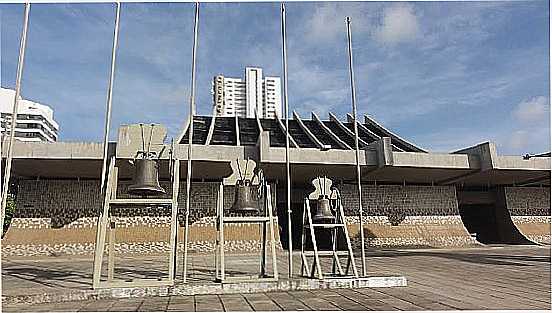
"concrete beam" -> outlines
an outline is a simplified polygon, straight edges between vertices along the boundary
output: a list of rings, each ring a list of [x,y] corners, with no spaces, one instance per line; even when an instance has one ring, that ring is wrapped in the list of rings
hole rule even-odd
[[[479,167],[480,171],[484,171],[491,170],[496,167],[497,161],[497,156],[496,145],[491,142],[485,142],[477,145],[452,152],[451,154],[464,154],[478,157],[480,161]]]
[[[294,111],[293,112],[293,116],[294,118],[298,123],[301,128],[313,142],[317,145],[319,149],[323,149],[325,148],[321,141],[306,127],[301,119],[298,114]]]
[[[213,116],[211,120],[211,121],[208,132],[207,137],[205,143],[205,145],[209,145],[211,141],[213,133],[216,120],[216,116]]]
[[[355,137],[355,135],[353,131],[352,131],[344,125],[343,124],[333,113],[329,112],[329,116],[330,120],[335,122],[338,126],[339,127],[352,138],[354,139]],[[359,137],[358,139],[359,143],[359,147],[367,147],[368,145],[368,143],[367,143]]]
[[[551,179],[549,174],[538,177],[526,180],[516,184],[516,186],[522,187],[524,186],[528,186],[532,185],[546,183],[544,184],[550,185],[550,179]]]
[[[331,137],[343,148],[345,149],[352,150],[352,148],[334,133],[324,124],[314,112],[311,112],[312,119],[316,121],[321,128]]]
[[[239,126],[238,117],[236,114],[235,119],[235,131],[236,141],[236,145],[238,146],[242,145],[240,143],[240,135]]]
[[[496,156],[496,159],[494,163],[494,169],[531,170],[551,170],[551,157],[533,157],[528,160],[524,160],[522,156]]]
[[[14,151],[13,158],[16,159],[100,159],[101,161],[103,154],[103,143],[83,142],[24,142],[15,140],[13,147]],[[7,158],[7,150],[2,148],[2,157]],[[3,145],[5,148],[7,140],[5,140]],[[110,145],[115,145],[115,143],[110,143]]]
[[[298,148],[299,146],[295,141],[291,135],[292,134],[287,133],[286,131],[286,127],[285,126],[279,117],[276,114],[275,118],[277,121],[280,128],[284,135],[285,138],[286,134],[289,136],[290,145],[290,149],[293,145],[293,147]]]
[[[363,130],[364,131],[374,140],[379,140],[381,137],[376,134],[369,129],[365,126],[359,121],[357,119],[357,126],[358,128]],[[349,113],[347,113],[347,120],[349,123],[353,123],[354,121],[354,117]]]
[[[403,145],[408,147],[416,152],[427,152],[426,150],[418,147],[406,140],[397,135],[381,125],[367,115],[364,115],[364,122],[372,127],[377,129],[383,133],[388,137],[390,137],[394,140],[401,143]]]
[[[391,141],[389,137],[383,137],[369,144],[367,150],[375,151],[377,158],[377,164],[378,168],[382,168],[394,165],[394,157],[391,145]]]
[[[324,151],[317,148],[290,148],[290,162],[293,164],[303,164],[336,165],[355,165],[355,152],[352,150],[338,150],[334,149]],[[259,151],[260,157],[259,161],[263,164],[269,163],[280,164],[285,163],[285,148],[277,147],[270,147],[269,142],[269,136],[268,131],[264,131],[260,134]],[[360,161],[361,166],[378,166],[378,158],[375,150],[361,150]]]
[[[392,152],[393,156],[393,166],[400,167],[409,167],[432,168],[455,169],[461,169],[466,170],[473,169],[479,171],[479,161],[477,157],[471,157],[467,155],[458,155],[430,153],[412,152]]]

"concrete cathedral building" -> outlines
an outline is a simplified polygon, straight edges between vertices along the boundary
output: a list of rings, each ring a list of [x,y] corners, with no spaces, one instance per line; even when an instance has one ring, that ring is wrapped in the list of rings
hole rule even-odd
[[[364,216],[365,245],[369,247],[459,247],[487,244],[550,244],[550,154],[525,157],[499,154],[494,143],[484,142],[449,153],[432,153],[394,133],[367,116],[358,121]],[[3,255],[76,254],[92,254],[94,250],[96,222],[104,200],[100,191],[103,144],[90,142],[15,142],[12,183],[17,209],[2,243]],[[252,117],[236,116],[194,116],[193,159],[189,237],[190,252],[212,252],[215,245],[215,212],[219,183],[232,173],[230,161],[252,159],[262,169],[273,193],[274,211],[278,218],[277,232],[280,247],[288,247],[288,233],[286,199],[285,120],[277,118],[263,118],[259,114]],[[320,175],[329,177],[341,193],[348,229],[356,254],[360,243],[353,124],[351,116],[341,119],[330,113],[326,119],[313,114],[308,119],[295,114],[289,122],[292,195],[292,239],[296,248],[300,247],[301,216],[305,197],[313,190],[311,180]],[[157,253],[169,250],[170,209],[152,206],[144,208],[119,209],[112,214],[117,231],[116,253]],[[137,125],[121,125],[117,141],[109,144],[110,157],[115,157],[119,178],[116,194],[124,197],[131,182],[134,170],[128,161],[133,159],[142,144]],[[240,224],[226,227],[225,243],[228,251],[243,252],[260,248],[258,225]],[[180,184],[178,196],[178,249],[182,252],[184,231],[183,225],[186,200],[186,166],[180,166]],[[187,159],[188,135],[185,128],[174,143],[173,155],[184,163]],[[168,155],[164,152],[159,162],[160,183],[169,195],[171,190]],[[159,126],[153,137],[152,148],[158,152],[170,149],[164,127]],[[229,208],[233,202],[233,186],[224,187],[224,209]]]
[[[19,102],[18,112],[16,121],[15,136],[16,140],[31,142],[43,141],[48,142],[53,142],[57,141],[58,137],[59,126],[53,116],[53,110],[48,106],[28,100],[22,99]],[[0,122],[1,124],[0,129],[3,136],[9,134],[13,110],[13,104],[15,96],[15,91],[10,89],[0,88]]]
[[[233,116],[253,118],[256,113],[263,118],[273,118],[277,116],[281,116],[281,83],[279,77],[263,77],[263,72],[261,68],[250,67],[246,67],[245,72],[245,79],[237,78],[231,78],[220,75],[215,76],[213,80],[213,111],[215,116]]]

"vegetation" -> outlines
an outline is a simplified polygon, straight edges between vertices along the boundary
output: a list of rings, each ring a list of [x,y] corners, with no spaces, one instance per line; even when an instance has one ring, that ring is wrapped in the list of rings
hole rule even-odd
[[[12,218],[15,214],[16,208],[15,202],[12,196],[8,196],[5,215],[3,228],[2,237],[2,239],[9,228]]]

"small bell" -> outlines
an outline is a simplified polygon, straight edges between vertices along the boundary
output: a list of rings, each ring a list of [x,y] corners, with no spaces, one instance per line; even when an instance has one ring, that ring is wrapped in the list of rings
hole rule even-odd
[[[259,213],[260,211],[258,205],[258,203],[254,197],[253,192],[254,188],[251,184],[251,181],[247,179],[243,180],[239,180],[235,187],[235,193],[234,202],[230,209],[231,212],[236,213]]]
[[[335,217],[334,216],[331,211],[330,205],[330,201],[328,197],[324,195],[320,195],[319,199],[317,199],[317,207],[316,212],[312,219],[313,219],[313,222],[324,222],[333,221]]]
[[[128,193],[133,195],[146,196],[151,196],[165,194],[165,190],[159,185],[158,176],[158,164],[156,160],[148,159],[136,159],[134,163],[135,169],[135,173],[133,181],[133,184],[128,187]]]

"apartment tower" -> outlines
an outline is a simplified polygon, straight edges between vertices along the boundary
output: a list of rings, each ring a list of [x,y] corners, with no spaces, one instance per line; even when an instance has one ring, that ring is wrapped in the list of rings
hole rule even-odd
[[[213,80],[213,115],[218,116],[222,116],[255,117],[255,111],[260,118],[273,118],[276,116],[281,116],[281,83],[279,77],[263,77],[262,68],[246,67],[245,72],[245,79],[226,77],[222,75],[215,76]]]

